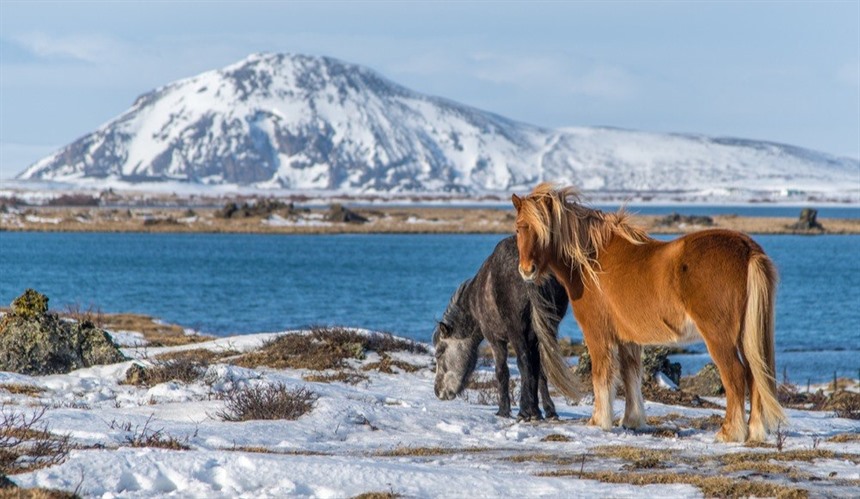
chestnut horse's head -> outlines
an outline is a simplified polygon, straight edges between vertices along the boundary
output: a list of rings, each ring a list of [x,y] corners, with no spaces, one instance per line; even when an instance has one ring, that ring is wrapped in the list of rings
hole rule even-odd
[[[516,222],[516,236],[519,255],[519,272],[524,280],[540,282],[545,275],[549,260],[547,253],[550,249],[549,244],[549,232],[548,228],[549,214],[545,205],[531,196],[521,198],[513,193],[512,198],[513,204],[517,211]]]

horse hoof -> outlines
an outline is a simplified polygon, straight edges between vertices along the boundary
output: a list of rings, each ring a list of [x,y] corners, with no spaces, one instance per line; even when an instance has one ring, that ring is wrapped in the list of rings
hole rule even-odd
[[[496,416],[506,418],[512,418],[512,416],[511,412],[508,412],[500,411],[496,413]]]
[[[539,414],[530,414],[532,415],[520,413],[517,418],[517,421],[532,422],[534,422],[542,420],[544,418]]]
[[[548,420],[558,421],[560,419],[559,416],[556,412],[547,412],[545,417]]]

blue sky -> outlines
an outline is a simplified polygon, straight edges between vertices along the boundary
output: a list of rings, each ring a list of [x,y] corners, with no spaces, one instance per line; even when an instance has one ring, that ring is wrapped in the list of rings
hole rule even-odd
[[[0,0],[0,178],[9,178],[33,162],[89,132],[125,111],[138,95],[171,81],[228,65],[254,52],[284,52],[331,56],[370,67],[405,86],[541,126],[611,126],[652,131],[695,133],[776,141],[860,159],[860,2],[497,2],[169,2]]]

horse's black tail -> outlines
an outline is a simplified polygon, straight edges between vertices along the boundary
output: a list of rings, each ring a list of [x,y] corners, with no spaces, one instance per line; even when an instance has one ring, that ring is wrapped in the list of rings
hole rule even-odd
[[[581,382],[567,364],[561,352],[557,338],[558,326],[561,320],[552,302],[541,293],[541,288],[535,285],[529,285],[529,296],[531,304],[531,322],[538,339],[541,368],[547,379],[551,383],[566,397],[575,402],[579,401],[583,391]]]

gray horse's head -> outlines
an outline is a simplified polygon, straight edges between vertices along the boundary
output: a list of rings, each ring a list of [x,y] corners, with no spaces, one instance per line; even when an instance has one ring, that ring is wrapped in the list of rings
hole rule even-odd
[[[461,303],[463,291],[471,280],[467,280],[460,285],[450,301],[442,320],[438,323],[433,333],[432,340],[435,351],[436,365],[436,372],[434,390],[437,397],[443,400],[450,400],[456,397],[463,390],[468,379],[476,367],[478,346],[482,338],[471,315],[466,311]]]

